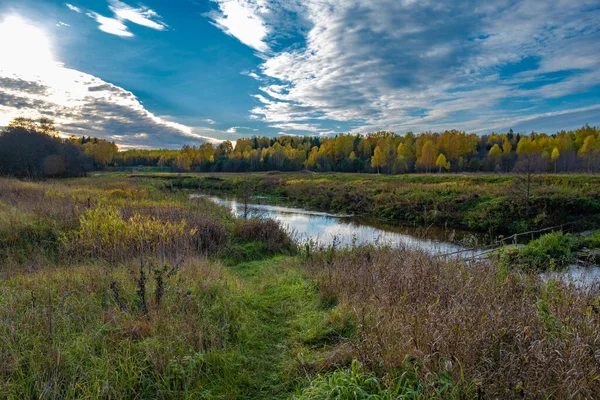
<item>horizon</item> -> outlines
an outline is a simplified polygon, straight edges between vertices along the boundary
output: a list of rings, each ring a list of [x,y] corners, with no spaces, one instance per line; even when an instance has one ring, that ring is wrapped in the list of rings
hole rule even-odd
[[[594,51],[600,38],[600,5],[584,1],[554,3],[497,1],[485,6],[472,2],[444,5],[406,1],[310,1],[238,0],[184,1],[174,7],[164,0],[137,2],[110,0],[53,1],[47,0],[9,0],[0,7],[0,93],[0,127],[15,117],[51,117],[65,135],[91,136],[113,141],[122,149],[169,149],[260,136],[272,138],[280,135],[329,137],[343,133],[362,134],[384,130],[396,133],[457,130],[480,135],[506,131],[554,133],[600,123],[600,55]]]

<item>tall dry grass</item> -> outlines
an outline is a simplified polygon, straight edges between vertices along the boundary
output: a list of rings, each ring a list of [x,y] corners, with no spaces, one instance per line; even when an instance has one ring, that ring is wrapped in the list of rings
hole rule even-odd
[[[219,352],[225,353],[225,346],[236,337],[241,312],[230,287],[231,278],[226,278],[218,265],[196,258],[187,260],[177,268],[176,273],[166,274],[161,284],[162,295],[157,297],[159,280],[149,278],[146,287],[146,310],[142,309],[135,279],[128,268],[121,267],[108,271],[102,265],[92,264],[77,266],[48,268],[7,278],[0,286],[0,398],[157,398],[179,398],[199,392],[210,383],[212,375],[217,375],[227,368],[226,360]],[[225,359],[210,359],[212,353]]]
[[[125,261],[134,258],[154,257],[160,262],[176,262],[182,258],[198,255],[215,255],[229,243],[228,213],[206,200],[191,202],[185,194],[164,193],[156,182],[137,181],[120,178],[38,182],[20,181],[0,178],[0,255],[4,260],[0,270],[18,269],[24,266],[32,268],[43,265],[47,259],[62,263],[73,263],[91,259],[102,259],[112,263]]]
[[[580,289],[558,281],[542,282],[538,276],[516,272],[502,273],[491,263],[446,262],[419,252],[397,249],[363,247],[355,250],[316,255],[306,266],[319,278],[321,292],[326,297],[339,299],[339,309],[352,315],[356,322],[358,338],[352,345],[352,356],[382,373],[394,373],[410,364],[425,384],[425,393],[438,394],[442,376],[450,377],[463,396],[477,395],[488,398],[600,398],[600,289],[598,285]]]

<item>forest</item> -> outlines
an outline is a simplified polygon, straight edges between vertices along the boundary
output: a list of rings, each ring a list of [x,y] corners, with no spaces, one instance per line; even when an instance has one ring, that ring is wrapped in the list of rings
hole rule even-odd
[[[155,166],[178,172],[244,172],[277,170],[281,171],[352,172],[395,174],[418,172],[422,173],[443,172],[489,172],[504,173],[521,169],[524,163],[538,172],[568,173],[577,172],[597,172],[600,167],[600,129],[586,125],[576,130],[558,132],[552,135],[533,132],[528,134],[509,132],[479,136],[455,130],[449,130],[442,133],[407,133],[403,135],[383,131],[364,135],[340,134],[335,137],[281,136],[276,138],[258,137],[237,139],[234,146],[230,141],[225,141],[215,147],[207,143],[198,147],[186,146],[180,150],[130,150],[117,153],[112,161],[118,166]]]
[[[34,120],[26,118],[16,118],[5,128],[0,133],[0,174],[8,176],[23,178],[66,177],[83,176],[89,171],[103,169],[111,162],[118,149],[117,144],[102,139],[87,137],[70,137],[66,139],[61,138],[52,120],[45,118]]]
[[[240,138],[233,143],[227,140],[215,146],[207,142],[199,146],[185,146],[179,150],[156,149],[152,150],[137,149],[121,151],[114,142],[87,136],[62,138],[52,120],[45,118],[36,121],[18,117],[0,132],[0,173],[9,176],[36,177],[80,176],[89,171],[110,168],[149,166],[176,172],[248,172],[276,170],[280,171],[351,172],[398,174],[406,173],[479,172],[510,173],[526,169],[537,172],[571,173],[576,172],[597,172],[600,168],[600,129],[586,125],[576,130],[558,132],[551,135],[533,132],[527,134],[508,132],[481,136],[453,130],[436,133],[429,132],[416,134],[410,132],[402,135],[384,131],[364,135],[356,134],[340,134],[334,137],[292,136]]]

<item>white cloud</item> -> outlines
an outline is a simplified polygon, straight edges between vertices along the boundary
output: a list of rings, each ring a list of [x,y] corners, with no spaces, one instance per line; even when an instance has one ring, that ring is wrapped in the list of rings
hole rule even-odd
[[[216,26],[223,30],[227,34],[236,38],[246,45],[261,52],[265,52],[269,50],[269,46],[265,41],[269,31],[264,21],[262,14],[267,12],[266,1],[258,0],[212,0],[219,4],[219,12],[210,14]]]
[[[71,10],[78,13],[80,13],[83,11],[80,8],[73,5],[69,3],[65,3],[65,6]]]
[[[95,12],[91,12],[86,14],[88,16],[94,19],[98,22],[100,30],[104,32],[122,37],[130,37],[135,36],[128,29],[126,25],[120,20],[115,18],[106,17],[99,14]]]
[[[259,75],[254,72],[249,72],[244,75],[246,75],[256,80],[260,81],[260,79],[261,79]]]
[[[387,129],[401,131],[456,127],[477,130],[493,121],[501,121],[509,126],[524,117],[577,108],[561,105],[550,108],[545,101],[592,90],[600,81],[600,53],[592,51],[600,40],[598,25],[600,10],[587,0],[546,2],[502,0],[483,4],[477,1],[423,2],[388,0],[255,0],[251,1],[215,0],[219,10],[209,15],[222,30],[262,53],[263,61],[255,78],[263,83],[255,97],[259,104],[251,110],[251,117],[286,131],[292,127],[320,133],[336,122],[345,122],[360,131]],[[277,45],[278,39],[285,31],[293,31],[303,38],[288,48]],[[240,29],[233,32],[231,14],[251,23],[235,25]],[[518,72],[517,63],[529,61],[529,71]],[[283,18],[280,10],[293,10],[294,18]],[[505,106],[512,101],[523,102],[519,109]],[[546,81],[546,74],[558,72],[565,74]]]
[[[139,8],[134,8],[118,0],[111,0],[109,8],[115,14],[118,19],[125,21],[129,21],[142,26],[157,30],[166,30],[167,25],[160,21],[160,16],[155,11],[141,5]]]
[[[238,133],[240,130],[244,130],[257,132],[259,130],[254,128],[243,126],[232,126],[225,131],[230,134]]]
[[[134,35],[128,28],[126,24],[128,21],[145,27],[161,31],[166,29],[167,25],[161,21],[161,17],[153,10],[141,5],[137,9],[117,0],[109,0],[109,8],[113,13],[115,17],[108,17],[93,11],[89,11],[86,15],[91,18],[95,19],[99,25],[99,29],[104,32],[122,37],[133,37]],[[65,3],[71,10],[82,12],[79,8],[72,6],[71,4]]]
[[[207,123],[212,125],[216,123],[217,122],[209,118],[202,120]]]

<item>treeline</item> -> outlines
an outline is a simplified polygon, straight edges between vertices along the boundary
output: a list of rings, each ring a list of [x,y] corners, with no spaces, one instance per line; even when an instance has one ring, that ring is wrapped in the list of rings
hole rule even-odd
[[[396,174],[416,172],[510,172],[525,165],[528,170],[534,169],[539,172],[597,172],[600,168],[600,129],[586,125],[579,129],[571,131],[563,131],[550,135],[543,133],[520,134],[512,131],[480,136],[455,130],[438,133],[429,132],[417,134],[409,133],[402,135],[384,131],[363,135],[342,134],[332,138],[285,136],[275,138],[257,137],[238,139],[234,146],[229,140],[215,146],[207,143],[197,147],[184,146],[181,150],[130,150],[115,154],[114,163],[118,166],[156,166],[175,171],[226,172],[266,171],[270,170],[291,171],[308,170],[320,172],[334,171]]]
[[[309,170],[319,172],[338,171],[395,174],[417,172],[509,172],[525,168],[531,172],[596,172],[600,170],[600,129],[586,125],[577,130],[563,131],[550,135],[543,133],[520,134],[512,131],[480,136],[456,130],[399,135],[384,131],[363,135],[342,134],[335,137],[293,136],[241,138],[234,145],[228,140],[216,146],[206,142],[198,147],[186,146],[179,150],[131,150],[119,152],[116,144],[102,139],[86,137],[61,138],[52,121],[46,118],[38,119],[17,118],[0,132],[0,174],[28,178],[75,176],[85,175],[89,170],[102,170],[106,167],[151,166],[179,172],[242,172],[275,170],[284,171]]]
[[[102,169],[113,162],[113,156],[119,151],[116,144],[105,140],[83,136],[79,137],[61,138],[51,119],[43,118],[36,120],[25,118],[16,118],[5,128],[0,133],[0,174],[23,178],[32,178],[81,176],[92,170]]]

